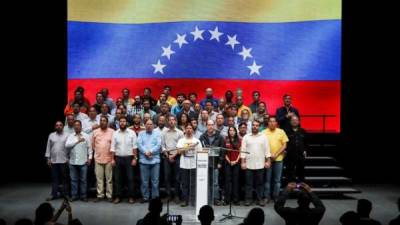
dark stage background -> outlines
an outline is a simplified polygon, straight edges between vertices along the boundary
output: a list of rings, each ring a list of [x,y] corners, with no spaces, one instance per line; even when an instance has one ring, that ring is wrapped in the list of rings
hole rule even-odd
[[[16,181],[48,181],[50,176],[44,160],[44,154],[47,136],[53,129],[54,120],[64,119],[63,112],[67,97],[66,58],[66,1],[40,1],[15,12],[14,18],[22,18],[11,25],[6,38],[10,39],[3,43],[8,47],[7,56],[13,62],[5,63],[8,70],[3,70],[3,97],[7,99],[2,108],[4,126],[2,131],[1,162],[1,183]],[[398,75],[389,69],[395,62],[387,56],[393,48],[390,33],[393,28],[382,23],[372,16],[365,6],[383,14],[386,14],[377,5],[364,2],[362,8],[354,1],[343,1],[342,99],[341,144],[338,154],[347,174],[357,183],[399,183],[399,161],[396,155],[399,150],[397,134],[392,129],[397,128],[399,113],[396,93],[398,89],[392,77]],[[12,81],[4,81],[6,76],[11,77]]]

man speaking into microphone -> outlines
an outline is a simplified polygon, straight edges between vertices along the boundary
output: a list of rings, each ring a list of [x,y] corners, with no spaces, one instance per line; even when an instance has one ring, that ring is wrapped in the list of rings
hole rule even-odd
[[[207,131],[200,136],[200,140],[204,147],[210,148],[209,156],[211,156],[211,164],[210,166],[212,169],[209,174],[212,174],[209,184],[214,186],[212,188],[210,187],[211,192],[209,192],[210,195],[209,200],[214,200],[214,205],[218,205],[218,206],[222,204],[220,191],[219,178],[219,173],[222,168],[222,164],[224,160],[225,155],[225,151],[221,151],[217,148],[225,148],[224,138],[221,135],[219,131],[214,128],[215,125],[213,120],[207,120]],[[218,149],[214,150],[212,149],[213,147]]]

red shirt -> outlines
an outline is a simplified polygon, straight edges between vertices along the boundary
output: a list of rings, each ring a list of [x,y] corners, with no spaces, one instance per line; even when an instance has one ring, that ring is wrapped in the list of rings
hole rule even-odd
[[[239,158],[240,154],[240,152],[236,151],[227,151],[227,155],[230,161],[235,161]],[[225,137],[225,144],[227,149],[236,150],[240,150],[241,144],[241,138],[239,138],[238,146],[235,147],[237,148],[233,148],[233,147],[230,142],[228,137]]]

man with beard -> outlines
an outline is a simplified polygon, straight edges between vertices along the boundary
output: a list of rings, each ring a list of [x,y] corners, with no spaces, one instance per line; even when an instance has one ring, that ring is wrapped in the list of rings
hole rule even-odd
[[[67,194],[67,164],[68,160],[67,149],[66,150],[65,145],[68,135],[66,132],[63,132],[63,124],[61,121],[57,121],[55,125],[55,131],[50,134],[48,138],[45,156],[47,160],[47,164],[51,171],[52,183],[52,187],[51,196],[47,199],[48,201],[59,198],[63,195]],[[62,193],[57,193],[59,192],[58,188],[59,184],[63,186]]]
[[[183,93],[178,93],[177,96],[177,104],[173,106],[172,105],[171,112],[172,114],[176,116],[177,116],[177,114],[181,111],[183,106],[182,104],[183,102],[186,98],[185,94]]]
[[[127,121],[126,117],[121,117],[119,123],[120,128],[116,131],[113,134],[111,146],[111,151],[113,154],[113,159],[111,162],[114,168],[115,180],[115,196],[114,203],[116,204],[121,201],[123,185],[122,182],[125,176],[127,182],[129,203],[134,204],[134,197],[133,166],[137,166],[137,138],[135,133],[132,129],[127,129]]]
[[[247,206],[251,205],[252,200],[252,196],[253,184],[255,183],[256,196],[260,207],[265,205],[263,198],[263,182],[264,168],[268,169],[271,165],[271,161],[270,159],[271,155],[269,143],[268,138],[263,134],[259,133],[259,127],[260,123],[257,121],[252,121],[252,132],[244,136],[242,140],[241,150],[245,152],[249,152],[249,154],[241,153],[241,166],[242,170],[245,170],[246,179],[245,198],[245,205]]]
[[[108,119],[103,116],[100,119],[100,129],[96,129],[93,133],[91,141],[94,152],[95,166],[95,173],[97,184],[97,195],[96,202],[100,200],[104,199],[104,182],[106,185],[106,192],[105,196],[111,203],[112,199],[112,164],[113,156],[111,151],[111,144],[114,130],[108,127]]]
[[[163,130],[161,137],[161,146],[163,154],[164,178],[166,189],[167,195],[170,201],[174,199],[177,204],[179,203],[179,177],[178,179],[179,173],[179,159],[177,151],[169,151],[175,149],[179,140],[185,136],[182,131],[176,128],[177,121],[175,117],[171,115],[169,119],[169,127]],[[175,187],[174,188],[174,194],[171,190],[171,186]]]

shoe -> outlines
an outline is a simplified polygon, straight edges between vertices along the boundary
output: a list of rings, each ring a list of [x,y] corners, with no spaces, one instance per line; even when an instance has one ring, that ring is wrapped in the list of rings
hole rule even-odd
[[[96,203],[102,200],[104,198],[102,198],[96,197],[98,198],[94,198],[93,201],[94,202]]]
[[[240,205],[240,201],[238,200],[234,200],[233,203],[235,206],[239,206]]]
[[[115,204],[117,204],[121,202],[120,198],[116,197],[113,202]]]
[[[223,204],[221,205],[225,206],[230,204],[230,201],[223,201]]]
[[[111,198],[107,198],[108,203],[109,202],[113,202],[113,199]]]
[[[221,206],[222,202],[219,200],[214,200],[214,205],[219,206]]]
[[[263,200],[259,200],[259,201],[258,205],[264,207],[265,205],[265,201]]]
[[[142,198],[140,201],[140,203],[144,204],[142,203],[147,203],[148,201],[149,200]]]
[[[188,206],[188,202],[184,201],[179,205],[182,207],[187,207]]]
[[[251,202],[249,201],[245,201],[245,205],[244,203],[245,206],[250,206],[251,204]]]
[[[129,198],[128,202],[131,204],[134,204],[135,202],[134,198]]]

